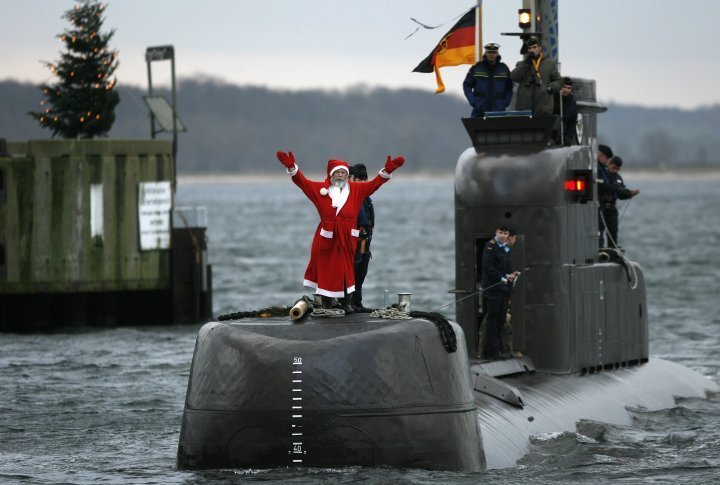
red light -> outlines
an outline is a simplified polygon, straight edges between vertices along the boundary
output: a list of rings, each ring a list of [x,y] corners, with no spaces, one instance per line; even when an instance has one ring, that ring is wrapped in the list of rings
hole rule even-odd
[[[566,191],[584,191],[586,188],[586,181],[583,179],[578,179],[576,180],[569,180],[565,181],[564,187]]]

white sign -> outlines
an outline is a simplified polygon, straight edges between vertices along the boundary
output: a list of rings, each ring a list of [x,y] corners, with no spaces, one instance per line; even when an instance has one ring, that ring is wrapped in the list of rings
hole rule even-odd
[[[172,208],[172,197],[171,184],[168,180],[161,182],[149,182],[139,183],[139,197],[138,202],[139,220],[140,250],[157,250],[170,248],[170,212]]]

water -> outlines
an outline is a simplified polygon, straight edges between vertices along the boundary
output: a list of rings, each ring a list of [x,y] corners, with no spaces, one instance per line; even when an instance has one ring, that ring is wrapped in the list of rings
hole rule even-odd
[[[41,335],[0,334],[0,483],[118,483],[279,482],[460,483],[597,482],[611,480],[632,483],[710,483],[720,481],[720,397],[680,400],[673,409],[653,412],[632,409],[633,425],[623,427],[588,421],[578,424],[578,432],[534,436],[530,452],[516,468],[471,474],[406,470],[349,468],[343,469],[176,471],[175,458],[184,398],[197,326],[150,328],[68,329]],[[639,179],[629,174],[628,184],[642,187],[642,193],[628,205],[621,223],[621,242],[645,270],[649,304],[651,355],[688,365],[717,382],[720,376],[720,305],[716,267],[720,256],[720,197],[716,177],[708,179]],[[317,216],[302,194],[282,174],[275,179],[250,183],[207,183],[180,186],[178,204],[207,206],[209,211],[208,235],[214,274],[215,314],[291,303],[304,292],[300,285]],[[413,308],[420,310],[432,309],[451,301],[454,276],[453,182],[449,179],[404,180],[401,174],[374,197],[378,219],[369,274],[364,288],[368,307],[382,304],[384,290],[413,293]],[[444,312],[453,317],[452,305]]]

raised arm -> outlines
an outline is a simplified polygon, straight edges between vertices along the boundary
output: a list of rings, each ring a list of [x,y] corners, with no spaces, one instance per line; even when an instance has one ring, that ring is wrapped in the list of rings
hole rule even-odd
[[[363,199],[375,192],[378,188],[389,180],[392,176],[392,172],[403,165],[405,161],[404,157],[400,156],[393,158],[388,154],[385,166],[379,172],[377,176],[368,182],[356,185],[361,192]]]
[[[292,177],[293,183],[299,187],[307,197],[313,201],[319,196],[314,186],[315,183],[305,178],[304,174],[300,170],[297,164],[296,164],[294,155],[291,151],[287,153],[279,150],[276,154],[278,159],[286,169],[286,172]]]

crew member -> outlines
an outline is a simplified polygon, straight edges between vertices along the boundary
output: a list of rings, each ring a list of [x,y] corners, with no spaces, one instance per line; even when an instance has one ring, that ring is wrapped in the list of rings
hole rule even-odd
[[[343,298],[343,310],[350,314],[353,310],[350,303],[351,295],[355,290],[354,269],[353,261],[359,233],[356,226],[358,215],[364,200],[391,178],[391,173],[404,164],[404,158],[388,156],[384,167],[375,178],[368,182],[349,182],[349,165],[341,160],[329,160],[327,166],[327,178],[323,181],[312,181],[307,179],[297,165],[292,152],[286,153],[278,150],[277,158],[286,168],[293,181],[316,207],[320,218],[311,247],[310,259],[304,275],[304,285],[313,288],[323,299],[323,306],[329,308],[331,298]]]
[[[353,292],[351,302],[355,311],[364,312],[369,312],[370,310],[364,307],[362,301],[362,286],[368,270],[368,266],[371,258],[370,245],[373,235],[375,220],[374,206],[371,197],[367,197],[362,204],[358,216],[357,225],[359,232],[359,238],[357,244],[354,261],[355,283],[355,291]],[[367,171],[364,164],[360,163],[350,167],[350,180],[356,182],[367,182]]]
[[[513,333],[512,322],[512,293],[520,272],[514,272],[515,278],[509,286],[509,291],[507,311],[501,334],[501,354],[504,356],[514,356],[512,337]],[[508,267],[512,270],[514,267],[512,256],[512,249],[516,243],[517,239],[517,231],[511,225],[508,229],[508,237],[505,244],[508,263]]]
[[[558,125],[562,127],[561,129],[556,129],[554,133],[554,138],[557,145],[569,146],[578,144],[577,131],[576,127],[577,125],[578,112],[575,97],[573,93],[573,80],[569,77],[564,77],[562,83],[562,87],[559,93],[555,93],[554,106],[554,114],[559,117],[559,121]]]
[[[618,211],[616,205],[618,199],[623,200],[627,200],[639,194],[640,189],[628,189],[625,185],[622,177],[619,172],[623,162],[619,156],[613,156],[609,161],[607,167],[610,184],[610,190],[604,191],[604,199],[600,200],[603,210],[604,221],[607,228],[608,238],[608,247],[619,247],[618,240],[618,230],[619,222]]]
[[[489,43],[484,46],[485,52],[481,61],[471,67],[463,83],[464,92],[469,104],[473,107],[471,117],[483,117],[486,111],[504,111],[510,103],[513,92],[513,83],[510,77],[510,71],[507,65],[501,61],[501,57],[499,53],[500,44]]]
[[[604,220],[603,205],[602,201],[609,198],[612,190],[607,166],[610,159],[614,156],[612,149],[608,146],[602,144],[598,146],[597,155],[597,175],[598,197],[599,204],[598,211],[599,243],[600,248],[607,247],[604,245],[605,231],[605,225]]]
[[[481,284],[483,302],[486,307],[483,311],[486,315],[485,322],[484,342],[482,355],[486,359],[494,359],[508,357],[502,354],[502,329],[506,318],[507,308],[510,292],[510,286],[518,274],[513,272],[510,266],[511,262],[506,244],[509,233],[509,227],[502,225],[496,229],[494,238],[487,242],[483,250]]]
[[[526,42],[527,53],[523,61],[518,62],[510,75],[512,80],[518,83],[516,110],[531,110],[535,116],[553,116],[553,93],[560,91],[561,87],[560,75],[556,63],[548,57],[544,56],[541,45],[536,37],[532,36]]]

